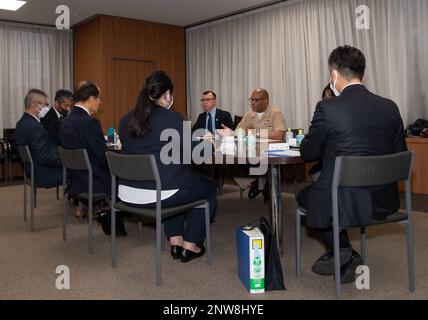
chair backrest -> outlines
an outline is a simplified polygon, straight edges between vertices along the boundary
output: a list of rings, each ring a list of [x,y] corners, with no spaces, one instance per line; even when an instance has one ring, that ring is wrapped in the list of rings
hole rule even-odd
[[[15,142],[15,128],[4,128],[3,131],[3,138],[8,141],[11,142]]]
[[[15,139],[16,133],[15,135],[16,129],[14,128],[4,128],[3,131],[3,138],[8,144],[9,148],[10,158],[14,157],[14,158],[18,156],[19,152],[16,145],[16,137]]]
[[[0,139],[0,159],[2,159],[6,157],[7,145],[7,143],[2,139]]]
[[[137,155],[119,154],[111,151],[107,151],[106,154],[111,174],[116,177],[128,180],[137,181],[155,181],[160,190],[160,179],[156,161],[154,155]]]
[[[234,118],[234,128],[232,129],[236,129],[236,128],[241,121],[242,121],[243,117],[241,116],[239,116],[235,115]]]
[[[340,187],[364,187],[377,186],[389,184],[410,179],[412,167],[413,152],[407,151],[394,154],[378,156],[341,156],[336,158],[333,180],[333,189]]]
[[[31,154],[28,146],[26,145],[24,146],[18,146],[19,153],[22,161],[24,164],[28,164],[33,165],[33,162]]]
[[[86,149],[65,149],[62,147],[58,147],[60,158],[65,168],[72,170],[87,170],[92,172],[92,169]]]
[[[34,182],[34,165],[28,144],[23,146],[17,146],[19,154],[24,166],[24,184],[26,183],[26,179],[27,177],[31,180],[31,184],[35,183]],[[28,171],[28,167],[30,171],[29,173]],[[29,178],[28,174],[30,174]]]

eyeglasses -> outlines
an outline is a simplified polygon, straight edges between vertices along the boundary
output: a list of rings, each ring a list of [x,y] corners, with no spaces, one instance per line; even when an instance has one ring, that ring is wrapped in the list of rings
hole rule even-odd
[[[39,102],[37,102],[37,104],[43,107],[49,107],[49,103]]]
[[[256,103],[257,103],[267,98],[265,97],[261,98],[250,98],[247,100],[251,103],[255,102]]]
[[[211,101],[216,99],[213,98],[207,98],[199,100],[203,103],[204,102],[206,102]]]

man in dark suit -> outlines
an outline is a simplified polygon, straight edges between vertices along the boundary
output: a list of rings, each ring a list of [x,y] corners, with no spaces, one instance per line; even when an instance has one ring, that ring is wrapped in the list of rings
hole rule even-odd
[[[332,219],[332,200],[331,188],[336,156],[347,155],[373,156],[391,154],[406,150],[403,125],[398,107],[394,102],[371,93],[362,83],[366,65],[365,57],[361,51],[348,45],[334,50],[329,57],[330,79],[331,86],[336,97],[317,104],[309,132],[300,145],[301,157],[307,162],[322,161],[322,173],[314,184],[302,190],[297,197],[298,204],[308,210],[306,222],[309,227],[319,229],[327,248],[327,253],[318,259],[311,268],[315,273],[326,275],[334,275]],[[342,188],[339,192],[339,218],[341,226],[353,226],[371,223],[373,219],[382,220],[399,209],[399,196],[397,184],[368,188]],[[340,233],[340,252],[342,283],[354,282],[356,267],[363,262],[361,257],[351,246],[346,230]]]
[[[193,125],[192,130],[193,131],[200,129],[205,129],[209,135],[210,134],[215,135],[215,130],[219,129],[223,129],[223,125],[233,129],[233,125],[234,126],[231,115],[229,112],[220,109],[216,107],[217,102],[216,97],[216,93],[212,91],[205,91],[201,100],[201,104],[204,112],[199,115],[197,120],[195,124]],[[213,178],[216,182],[219,188],[221,188],[222,179],[224,175],[224,166],[203,165],[199,165],[194,167],[194,169],[205,175]]]
[[[106,156],[107,147],[102,128],[100,122],[91,115],[97,112],[101,103],[101,93],[99,87],[95,84],[89,81],[83,81],[79,84],[74,96],[75,105],[71,110],[67,117],[64,119],[60,128],[60,143],[66,149],[86,149],[92,167],[93,177],[93,193],[100,193],[111,194],[111,177]],[[88,172],[77,170],[70,172],[71,183],[68,191],[70,196],[74,197],[83,192],[88,192]],[[104,208],[96,215],[98,221],[102,223],[103,230],[107,235],[111,232],[109,223],[110,219],[109,209]],[[122,216],[117,216],[116,232],[118,236],[126,236],[126,231],[123,223]]]
[[[204,112],[199,115],[197,120],[192,128],[192,132],[198,129],[205,129],[214,135],[216,129],[223,129],[222,125],[223,125],[229,128],[233,128],[233,123],[231,115],[229,112],[222,110],[216,107],[217,101],[215,92],[211,91],[205,91],[201,100],[202,106]]]
[[[101,125],[99,121],[91,115],[97,112],[101,103],[101,95],[100,90],[97,85],[89,81],[82,81],[79,85],[74,95],[75,105],[71,110],[69,114],[63,121],[60,130],[60,139],[62,146],[66,149],[85,149],[87,150],[93,173],[93,192],[110,194],[110,190],[111,178],[105,153],[107,149],[106,143]],[[88,177],[87,172],[75,171],[71,175],[70,196],[74,196],[82,192],[88,192]]]
[[[56,146],[55,142],[50,138],[48,133],[44,128],[40,122],[39,114],[48,106],[47,96],[43,91],[36,89],[32,89],[27,94],[24,101],[25,105],[25,111],[23,115],[16,125],[16,145],[21,146],[28,145],[34,164],[35,183],[37,187],[51,188],[56,186],[62,184],[62,166]],[[27,176],[31,173],[27,171]]]
[[[73,105],[73,94],[69,90],[65,90],[61,89],[56,92],[54,105],[52,106],[43,118],[41,118],[41,122],[44,127],[55,141],[57,145],[60,145],[59,131],[62,121],[67,115]]]

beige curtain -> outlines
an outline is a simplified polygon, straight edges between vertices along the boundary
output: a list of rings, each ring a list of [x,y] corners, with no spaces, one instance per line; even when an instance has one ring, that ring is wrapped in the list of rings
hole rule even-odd
[[[24,110],[24,98],[29,89],[36,88],[43,90],[49,95],[51,103],[57,89],[72,89],[72,40],[72,31],[60,31],[50,27],[42,27],[4,22],[0,22],[0,136],[3,136],[3,128],[14,128],[17,121],[21,117]]]
[[[289,127],[308,129],[316,103],[329,79],[327,62],[330,52],[337,46],[347,44],[360,48],[367,57],[366,85],[371,91],[394,100],[399,106],[405,125],[420,117],[428,118],[428,103],[427,99],[428,81],[428,0],[303,0],[290,1],[265,9],[186,30],[187,42],[187,94],[189,114],[194,120],[201,111],[199,100],[203,91],[210,89],[216,91],[221,107],[235,115],[242,115],[250,108],[247,100],[254,88],[265,87],[270,93],[272,104],[282,109]],[[356,28],[356,8],[360,5],[367,5],[370,11],[370,30],[360,30]]]

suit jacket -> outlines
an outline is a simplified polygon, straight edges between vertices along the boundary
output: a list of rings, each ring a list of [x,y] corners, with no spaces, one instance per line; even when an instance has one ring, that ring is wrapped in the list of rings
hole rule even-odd
[[[110,194],[111,177],[105,153],[107,151],[107,147],[102,128],[100,123],[97,119],[90,116],[86,111],[79,107],[74,106],[68,115],[63,121],[60,130],[60,142],[65,149],[86,149],[91,163],[93,174],[93,193],[105,193]],[[70,172],[71,182],[69,192],[71,196],[84,192],[88,192],[88,172],[79,170]]]
[[[325,228],[331,226],[332,218],[332,199],[331,188],[336,156],[347,155],[373,156],[391,154],[407,150],[402,120],[397,106],[394,102],[371,93],[362,85],[353,85],[345,88],[339,97],[318,103],[309,131],[302,143],[300,149],[302,157],[305,161],[315,161],[322,160],[322,172],[320,177],[313,185],[308,196],[308,213],[307,222],[308,226],[316,228]],[[399,209],[399,195],[397,185],[390,185],[371,188],[339,188],[339,219],[341,226],[351,226],[371,223],[373,219],[382,220]]]
[[[141,138],[134,137],[129,130],[128,125],[130,120],[131,112],[125,115],[120,121],[119,134],[122,145],[122,154],[152,154],[155,156],[160,177],[162,190],[168,190],[186,188],[195,185],[196,181],[199,183],[199,177],[192,170],[190,164],[183,164],[182,154],[183,150],[183,121],[181,117],[178,113],[159,107],[151,113],[149,120],[150,132],[145,136]],[[163,164],[160,158],[160,154],[163,147],[168,144],[171,145],[170,141],[161,141],[161,132],[166,129],[174,129],[179,133],[180,141],[180,149],[177,150],[180,152],[180,164]],[[141,188],[155,190],[155,183],[149,182],[141,182],[125,180],[121,180],[120,184],[126,185],[136,188]]]
[[[52,188],[62,183],[62,166],[56,145],[54,141],[49,135],[40,122],[37,121],[34,117],[25,112],[16,125],[16,145],[21,146],[28,145],[30,150],[34,165],[35,182],[38,187]],[[30,168],[26,167],[26,173],[28,177],[30,174]]]
[[[231,115],[229,112],[216,108],[215,121],[215,129],[223,129],[222,124],[223,124],[229,128],[234,129],[234,126]],[[202,129],[206,128],[206,122],[207,112],[204,112],[199,115],[197,120],[193,127],[192,126],[192,131],[194,131],[198,129]]]
[[[61,123],[60,119],[59,119],[55,110],[52,106],[49,111],[46,114],[41,120],[42,125],[43,125],[46,130],[50,135],[57,145],[60,145],[59,132],[60,127]]]

